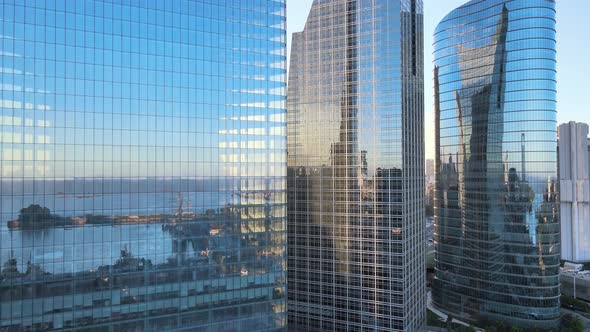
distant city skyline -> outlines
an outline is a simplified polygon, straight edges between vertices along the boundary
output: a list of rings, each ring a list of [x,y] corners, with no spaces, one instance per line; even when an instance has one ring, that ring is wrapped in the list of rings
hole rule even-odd
[[[590,123],[590,108],[584,100],[586,84],[579,84],[583,78],[590,77],[590,62],[585,58],[590,52],[590,44],[580,42],[582,31],[590,31],[590,20],[586,19],[585,14],[590,11],[590,1],[584,0],[569,0],[564,2],[557,1],[557,77],[558,83],[557,88],[558,112],[557,119],[559,124],[571,121]],[[424,0],[424,34],[425,98],[425,136],[426,158],[435,158],[434,152],[433,69],[432,47],[433,33],[437,23],[441,21],[451,10],[467,2],[467,0]],[[302,30],[313,0],[287,0],[287,37],[288,49],[290,48],[292,33]],[[286,54],[289,58],[289,49]]]

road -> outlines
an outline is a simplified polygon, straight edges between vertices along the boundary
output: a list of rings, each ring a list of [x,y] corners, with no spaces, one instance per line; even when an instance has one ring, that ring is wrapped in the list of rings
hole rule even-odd
[[[427,308],[441,318],[441,321],[446,322],[446,321],[448,317],[446,314],[435,308],[433,304],[432,305],[432,300],[431,291],[429,290],[427,294]],[[471,325],[467,323],[459,320],[455,318],[453,318],[452,322],[458,324],[468,327]],[[485,330],[480,328],[475,327],[471,326],[478,332],[485,332]]]
[[[433,239],[434,231],[434,220],[432,217],[428,217],[426,218],[425,219],[425,236],[427,244],[427,249],[431,249],[433,247],[434,243],[433,241],[428,241],[432,239]]]

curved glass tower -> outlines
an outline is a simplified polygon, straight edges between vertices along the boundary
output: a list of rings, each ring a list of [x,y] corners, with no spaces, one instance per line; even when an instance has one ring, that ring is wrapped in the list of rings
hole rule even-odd
[[[303,31],[294,35],[289,76],[287,112],[288,184],[288,322],[290,331],[417,331],[425,320],[426,310],[424,243],[424,189],[422,0],[391,0],[379,1],[351,0],[315,0]]]
[[[436,275],[432,299],[436,306],[454,315],[473,321],[482,319],[502,321],[511,325],[548,327],[557,324],[559,317],[559,222],[557,201],[556,99],[555,2],[546,0],[511,1],[493,0],[483,1],[477,0],[468,3],[450,13],[438,26],[435,33],[435,98],[437,137],[437,167],[435,210]]]

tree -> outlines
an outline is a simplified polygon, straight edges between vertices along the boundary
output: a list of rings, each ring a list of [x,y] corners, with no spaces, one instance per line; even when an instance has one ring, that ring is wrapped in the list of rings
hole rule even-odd
[[[577,317],[575,317],[570,314],[567,314],[563,316],[561,321],[562,331],[575,332],[580,332],[584,331],[584,325],[581,319]]]
[[[38,228],[47,226],[54,223],[58,218],[54,215],[52,215],[49,209],[41,206],[37,204],[32,204],[27,207],[21,209],[18,218],[22,228],[27,229]]]
[[[577,317],[575,317],[570,327],[571,331],[574,332],[582,332],[584,329],[584,325],[581,319]]]

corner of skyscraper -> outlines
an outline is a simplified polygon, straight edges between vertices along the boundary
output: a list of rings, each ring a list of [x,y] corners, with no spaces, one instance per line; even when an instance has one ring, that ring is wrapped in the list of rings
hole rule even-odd
[[[303,31],[293,35],[287,97],[288,205],[288,322],[290,331],[416,331],[425,323],[426,315],[424,212],[424,136],[423,39],[423,5],[421,0],[392,0],[376,1],[354,0],[315,0]]]
[[[433,303],[439,309],[468,322],[498,321],[511,326],[541,328],[557,328],[560,317],[560,236],[556,133],[556,60],[555,1],[547,0],[514,1],[510,0],[473,0],[448,14],[437,27],[434,37],[436,147],[435,242],[435,277],[433,287]]]

